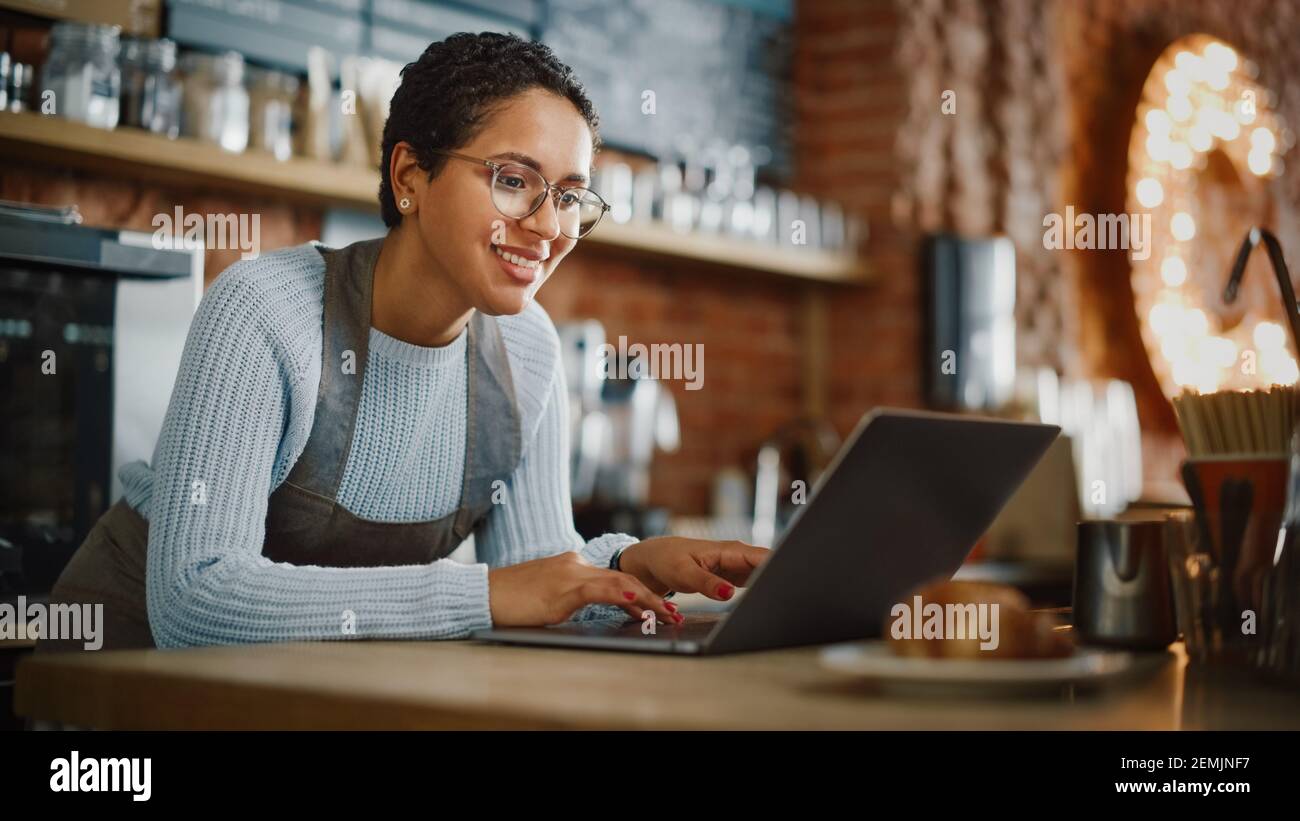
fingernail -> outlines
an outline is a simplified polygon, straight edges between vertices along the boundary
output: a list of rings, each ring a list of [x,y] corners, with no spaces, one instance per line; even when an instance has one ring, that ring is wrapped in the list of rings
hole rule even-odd
[[[674,620],[678,623],[684,622],[684,616],[678,614],[674,614]]]
[[[665,601],[664,604],[666,608],[673,612],[677,612],[677,607],[673,603]]]
[[[636,599],[635,593],[629,591],[625,591],[623,595],[627,600],[632,601]]]
[[[721,597],[728,600],[732,595],[735,589],[729,584],[724,584],[719,587],[718,592]]]

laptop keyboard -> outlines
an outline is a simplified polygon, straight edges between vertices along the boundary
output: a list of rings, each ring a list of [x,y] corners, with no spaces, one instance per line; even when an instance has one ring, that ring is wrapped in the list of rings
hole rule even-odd
[[[654,634],[642,633],[642,621],[628,617],[620,616],[550,625],[546,629],[562,631],[566,634],[639,638],[650,640],[678,640],[682,639],[699,640],[705,638],[722,618],[722,614],[686,614],[686,622],[682,625],[668,624],[657,621]]]

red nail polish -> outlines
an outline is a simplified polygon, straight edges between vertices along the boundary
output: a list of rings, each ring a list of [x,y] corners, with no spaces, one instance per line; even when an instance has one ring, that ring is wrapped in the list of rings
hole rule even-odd
[[[719,594],[723,599],[728,599],[732,596],[734,589],[730,584],[724,584],[719,587]]]
[[[674,618],[677,623],[681,623],[684,622],[684,616],[675,613]]]
[[[627,600],[632,601],[636,599],[635,593],[629,591],[625,591],[623,595]]]
[[[665,602],[665,607],[674,613],[677,612],[677,607],[673,603],[669,602]]]

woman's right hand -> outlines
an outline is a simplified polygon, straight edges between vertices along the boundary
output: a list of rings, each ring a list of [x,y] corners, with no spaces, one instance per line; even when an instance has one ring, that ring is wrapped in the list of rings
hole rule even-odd
[[[490,570],[488,576],[491,617],[494,626],[542,626],[566,621],[579,609],[589,604],[617,605],[639,622],[645,609],[655,612],[657,619],[669,624],[680,623],[685,618],[677,614],[675,605],[652,592],[637,578],[627,573],[595,567],[577,553],[570,551],[556,555]]]

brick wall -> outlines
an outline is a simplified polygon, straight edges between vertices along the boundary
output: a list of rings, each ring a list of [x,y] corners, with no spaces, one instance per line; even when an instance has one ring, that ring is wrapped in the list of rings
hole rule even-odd
[[[865,253],[877,279],[868,288],[836,289],[824,294],[828,307],[829,372],[827,382],[827,414],[841,435],[846,434],[865,410],[877,405],[915,406],[921,402],[922,377],[921,364],[922,338],[920,281],[911,226],[895,224],[890,215],[901,173],[895,150],[897,134],[907,115],[910,89],[896,59],[902,17],[897,6],[888,0],[801,0],[796,4],[794,78],[795,136],[798,185],[820,197],[836,200],[868,220],[870,234]]]

